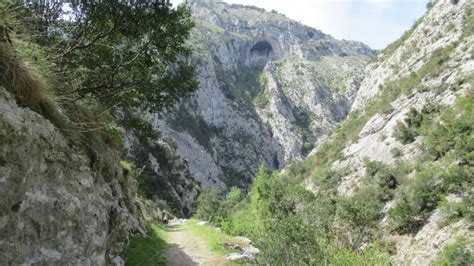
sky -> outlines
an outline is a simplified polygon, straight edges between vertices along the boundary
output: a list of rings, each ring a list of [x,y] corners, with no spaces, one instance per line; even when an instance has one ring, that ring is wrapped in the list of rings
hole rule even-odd
[[[247,5],[251,5],[263,8],[269,11],[274,10],[286,15],[288,17],[329,34],[339,39],[353,40],[360,41],[375,49],[381,49],[397,39],[426,11],[426,4],[429,0],[225,0],[223,2]],[[182,0],[170,0],[175,5],[184,1]]]

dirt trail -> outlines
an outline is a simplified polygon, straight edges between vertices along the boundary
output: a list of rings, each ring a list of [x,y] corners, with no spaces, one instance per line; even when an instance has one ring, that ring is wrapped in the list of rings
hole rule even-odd
[[[192,265],[226,265],[224,257],[221,255],[211,252],[202,237],[193,233],[186,229],[184,225],[187,221],[185,220],[178,220],[170,223],[167,228],[166,239],[169,245],[164,254],[167,259],[167,265],[185,266]]]

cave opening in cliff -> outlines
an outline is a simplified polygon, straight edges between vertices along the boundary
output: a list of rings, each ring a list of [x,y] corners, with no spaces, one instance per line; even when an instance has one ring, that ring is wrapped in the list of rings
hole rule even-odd
[[[260,55],[267,55],[267,57],[272,50],[273,52],[273,48],[271,44],[267,41],[260,41],[256,43],[250,50],[251,53],[256,53]]]

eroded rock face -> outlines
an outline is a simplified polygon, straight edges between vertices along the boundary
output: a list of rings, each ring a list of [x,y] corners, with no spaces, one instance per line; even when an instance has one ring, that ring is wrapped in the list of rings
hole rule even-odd
[[[88,265],[123,264],[120,254],[123,246],[132,232],[144,232],[144,220],[140,214],[143,210],[135,199],[136,187],[134,179],[127,176],[118,164],[111,168],[93,168],[88,158],[66,144],[65,138],[49,121],[29,109],[18,107],[14,99],[5,89],[0,87],[0,252],[0,265],[38,264],[43,265]]]
[[[142,143],[132,134],[128,132],[125,139],[125,145],[129,160],[139,162],[141,171],[140,178],[142,179],[139,187],[141,191],[147,198],[151,199],[161,207],[165,209],[172,209],[176,215],[187,217],[191,215],[191,206],[195,199],[199,190],[199,186],[190,174],[187,162],[177,155],[176,147],[173,141],[162,138],[146,143]]]
[[[227,4],[215,1],[189,1],[196,23],[190,42],[195,52],[193,60],[196,64],[200,89],[191,97],[181,102],[174,110],[154,115],[151,119],[156,129],[176,142],[178,154],[188,162],[191,175],[204,187],[217,188],[225,192],[231,185],[246,188],[251,181],[260,164],[267,164],[270,169],[281,169],[288,163],[302,158],[310,152],[315,142],[329,133],[338,122],[345,118],[353,101],[359,84],[363,76],[363,67],[374,52],[361,43],[337,40],[315,29],[302,25],[275,12],[267,12],[260,8]]]
[[[404,120],[412,109],[421,110],[425,107],[441,105],[453,106],[459,96],[465,95],[473,88],[472,79],[474,72],[473,44],[474,38],[472,34],[464,34],[467,14],[472,8],[472,1],[464,0],[456,1],[440,0],[419,22],[410,34],[394,48],[385,50],[366,67],[366,75],[358,91],[351,112],[361,114],[368,113],[376,99],[381,95],[381,91],[392,81],[399,81],[411,75],[422,68],[426,68],[433,56],[442,49],[448,54],[436,74],[424,75],[418,85],[405,88],[410,93],[401,93],[378,112],[371,113],[356,140],[345,143],[342,159],[332,163],[332,170],[344,173],[337,187],[337,193],[341,196],[347,196],[368,183],[363,180],[367,177],[364,160],[377,161],[392,167],[398,162],[412,162],[423,155],[420,145],[424,137],[418,136],[413,143],[403,144],[394,137],[395,126]],[[472,233],[467,233],[472,225],[466,219],[447,226],[439,225],[439,210],[435,210],[417,233],[402,235],[393,235],[387,228],[387,211],[397,203],[391,200],[386,206],[383,215],[386,215],[380,228],[386,231],[384,238],[394,243],[397,248],[397,254],[393,256],[396,263],[402,265],[429,265],[436,259],[439,252],[444,246],[455,241],[458,237],[465,237],[472,243],[473,237]],[[311,182],[307,180],[307,188],[314,191],[319,189]],[[413,178],[409,173],[406,178]]]

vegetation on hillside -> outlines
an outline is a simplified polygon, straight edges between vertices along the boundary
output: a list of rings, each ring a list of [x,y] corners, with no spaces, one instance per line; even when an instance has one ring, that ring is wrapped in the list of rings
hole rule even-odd
[[[435,209],[439,209],[443,217],[440,227],[463,220],[473,222],[472,194],[474,157],[473,127],[474,123],[474,92],[471,87],[458,97],[454,106],[438,105],[428,105],[420,110],[412,109],[404,120],[397,125],[394,135],[403,145],[418,141],[422,154],[412,161],[404,161],[400,150],[393,150],[392,154],[397,158],[393,165],[385,165],[380,162],[365,160],[366,173],[363,186],[348,197],[337,195],[337,186],[341,178],[349,173],[351,169],[333,169],[332,162],[345,158],[343,150],[349,144],[358,140],[360,131],[375,114],[390,114],[394,110],[391,103],[400,97],[410,97],[415,93],[430,91],[437,95],[448,90],[457,91],[468,83],[472,83],[472,76],[464,76],[449,85],[443,85],[436,88],[425,87],[424,79],[437,77],[444,71],[455,50],[472,30],[472,7],[464,18],[463,33],[458,41],[436,50],[418,70],[397,80],[388,80],[380,87],[380,91],[363,110],[352,112],[346,121],[339,126],[329,140],[320,146],[314,154],[305,160],[290,165],[281,173],[268,173],[265,167],[261,167],[246,197],[241,200],[230,200],[238,194],[234,188],[231,195],[222,199],[218,193],[211,191],[202,194],[198,203],[197,216],[219,225],[228,233],[249,236],[261,250],[260,263],[277,265],[387,265],[391,263],[389,256],[396,252],[394,244],[381,237],[387,230],[393,233],[404,234],[416,233],[425,224]],[[438,263],[445,266],[450,260],[457,265],[466,265],[472,258],[472,253],[461,245],[462,241],[445,247]],[[312,179],[317,189],[316,194],[307,190],[303,181]],[[390,199],[395,203],[386,213],[381,210]],[[452,202],[448,199],[454,194],[459,196],[461,201]]]
[[[231,234],[248,236],[255,240],[256,244],[262,251],[261,263],[298,265],[305,264],[319,264],[342,265],[346,263],[386,265],[390,264],[389,256],[393,250],[392,244],[381,239],[382,208],[387,201],[395,199],[396,205],[389,210],[388,215],[389,229],[401,234],[414,233],[425,223],[433,210],[439,207],[445,216],[445,224],[453,223],[463,219],[473,222],[472,194],[474,157],[472,112],[474,100],[472,89],[467,96],[458,98],[455,107],[441,106],[430,111],[412,112],[410,116],[422,128],[417,130],[423,138],[422,149],[426,152],[414,162],[399,161],[391,167],[375,161],[365,160],[367,184],[350,196],[338,196],[335,192],[339,173],[332,171],[327,167],[313,169],[311,173],[315,175],[319,190],[316,194],[307,190],[302,182],[304,172],[300,172],[294,167],[282,173],[268,173],[265,167],[261,167],[249,192],[247,198],[243,198],[240,190],[233,188],[223,200],[217,191],[212,190],[203,192],[198,199],[196,216],[218,225]],[[463,201],[456,203],[446,203],[445,197],[453,193],[463,196]]]

